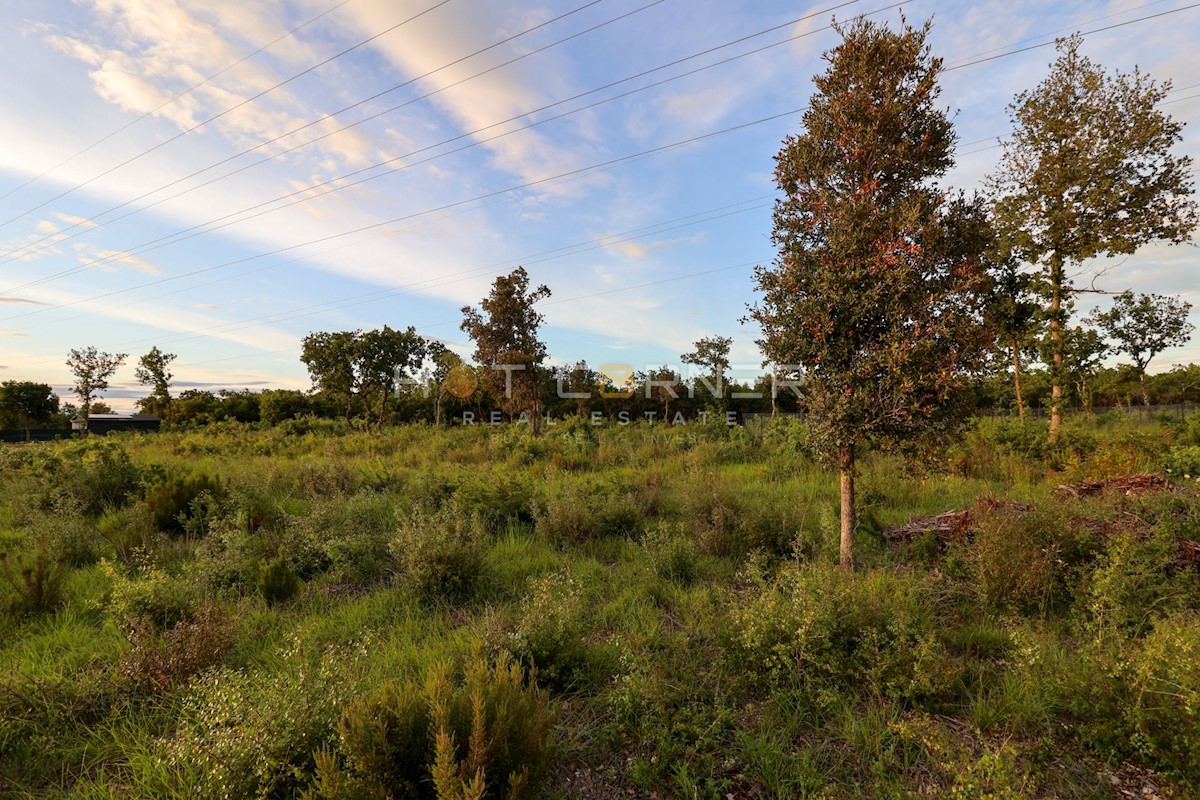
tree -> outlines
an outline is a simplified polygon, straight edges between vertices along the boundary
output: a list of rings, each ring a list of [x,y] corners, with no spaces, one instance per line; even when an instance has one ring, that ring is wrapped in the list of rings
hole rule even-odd
[[[1051,432],[1061,425],[1067,303],[1075,290],[1067,270],[1091,258],[1132,253],[1149,241],[1184,242],[1197,225],[1196,203],[1191,196],[1191,158],[1172,156],[1171,147],[1181,140],[1182,124],[1155,108],[1170,89],[1170,82],[1158,85],[1135,68],[1133,74],[1109,74],[1079,52],[1083,39],[1077,35],[1058,41],[1059,55],[1046,79],[1034,89],[1019,93],[1009,108],[1015,131],[1005,144],[1000,167],[989,179],[997,219],[1023,261],[1037,265],[1046,279],[1051,351]]]
[[[301,360],[306,366],[315,387],[332,401],[343,405],[345,422],[351,422],[358,383],[355,367],[358,331],[343,331],[339,332],[313,332],[302,340]]]
[[[1093,398],[1091,388],[1091,380],[1098,372],[1105,357],[1109,354],[1111,349],[1101,334],[1093,328],[1081,326],[1074,326],[1066,330],[1063,339],[1063,355],[1064,373],[1073,384],[1078,401],[1083,408],[1090,410]]]
[[[87,419],[94,402],[109,386],[108,381],[126,360],[128,354],[120,353],[115,354],[99,351],[93,345],[82,349],[71,349],[66,364],[73,374],[75,381],[73,388],[80,401],[80,415],[83,421],[83,429],[87,430]]]
[[[702,380],[713,397],[716,407],[725,408],[725,375],[730,366],[729,355],[732,341],[730,337],[713,336],[701,338],[694,343],[695,351],[681,355],[682,362],[700,367],[705,370]],[[692,385],[694,392],[694,381]]]
[[[141,357],[135,371],[135,376],[140,384],[151,387],[151,394],[137,402],[139,407],[144,413],[152,413],[163,417],[170,408],[171,399],[170,386],[173,376],[169,369],[169,365],[178,356],[168,353],[164,353],[155,345],[149,352]]]
[[[945,111],[935,107],[942,61],[931,57],[927,41],[931,24],[896,32],[861,18],[839,29],[844,41],[825,56],[830,67],[814,79],[816,87],[803,118],[804,134],[789,136],[777,157],[775,179],[785,196],[775,204],[773,237],[779,252],[773,266],[755,269],[756,288],[763,296],[750,312],[763,331],[758,343],[765,356],[791,372],[802,370],[806,388],[801,403],[816,454],[839,471],[841,492],[840,557],[843,569],[853,569],[856,463],[861,452],[873,446],[917,449],[962,420],[962,408],[957,402],[967,374],[982,365],[993,336],[982,320],[990,283],[984,254],[990,246],[990,230],[982,203],[951,197],[934,183],[950,168],[955,137]]]
[[[1013,385],[1019,417],[1023,420],[1025,416],[1025,407],[1021,389],[1022,352],[1030,348],[1029,340],[1038,325],[1040,308],[1033,295],[1034,276],[1021,271],[1019,262],[1012,258],[1001,258],[993,277],[995,286],[994,298],[988,309],[988,317],[1000,339],[1008,350],[1013,370]]]
[[[1107,311],[1094,313],[1091,318],[1115,344],[1118,351],[1130,357],[1137,374],[1144,406],[1150,407],[1150,400],[1146,385],[1146,369],[1153,357],[1167,349],[1184,345],[1190,340],[1194,327],[1187,320],[1192,305],[1178,298],[1151,294],[1136,295],[1128,290],[1116,295],[1113,306]]]
[[[511,416],[528,410],[535,434],[539,431],[541,368],[547,356],[545,344],[538,338],[538,330],[545,318],[533,308],[536,303],[550,296],[550,291],[544,284],[531,291],[528,274],[522,266],[508,275],[497,277],[488,296],[481,301],[481,310],[466,306],[462,308],[464,318],[460,327],[475,343],[474,360],[482,366],[489,368],[485,378],[495,395],[503,397],[504,411]]]
[[[31,429],[34,424],[47,424],[59,411],[59,400],[49,385],[25,381],[5,381],[0,386],[0,418],[15,420],[23,427],[27,442],[31,437]]]
[[[413,379],[426,357],[428,343],[411,326],[403,331],[397,331],[385,325],[382,329],[371,330],[358,335],[353,350],[353,362],[359,388],[364,400],[369,428],[372,403],[377,403],[376,420],[377,429],[382,427],[386,411],[388,398],[394,393],[397,380],[404,378]]]

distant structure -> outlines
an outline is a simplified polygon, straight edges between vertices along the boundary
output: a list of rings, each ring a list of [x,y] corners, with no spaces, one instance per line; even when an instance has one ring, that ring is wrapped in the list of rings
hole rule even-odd
[[[142,414],[91,414],[86,419],[86,431],[97,434],[103,434],[115,431],[159,431],[161,424],[161,420],[158,416]],[[78,415],[71,419],[72,432],[82,432],[85,428],[85,419]]]

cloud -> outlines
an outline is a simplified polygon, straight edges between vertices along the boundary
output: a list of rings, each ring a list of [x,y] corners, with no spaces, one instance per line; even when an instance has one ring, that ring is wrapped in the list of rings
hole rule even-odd
[[[24,333],[20,332],[6,331],[0,331],[0,337],[28,337],[29,334]]]
[[[29,305],[44,306],[49,304],[42,302],[26,298],[22,298],[9,296],[0,296],[0,303],[20,305]]]
[[[210,303],[197,303],[192,305],[195,308],[203,310],[215,310],[220,309],[218,305]]]

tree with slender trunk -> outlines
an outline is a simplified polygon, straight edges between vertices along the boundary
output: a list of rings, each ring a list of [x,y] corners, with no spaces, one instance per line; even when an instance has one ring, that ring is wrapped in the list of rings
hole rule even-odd
[[[681,362],[701,368],[704,372],[692,379],[691,388],[694,393],[697,380],[705,385],[716,408],[723,411],[726,407],[725,387],[726,373],[730,366],[729,355],[732,343],[732,337],[713,336],[700,338],[694,343],[695,350],[681,355]]]
[[[1153,358],[1165,350],[1187,344],[1195,327],[1187,321],[1192,305],[1180,298],[1151,294],[1135,294],[1128,290],[1115,296],[1113,306],[1107,311],[1094,313],[1089,321],[1099,326],[1115,344],[1117,350],[1131,359],[1137,374],[1144,406],[1149,407],[1150,401],[1146,383],[1146,369]]]
[[[177,355],[163,352],[155,345],[149,352],[141,357],[135,370],[135,376],[139,383],[151,388],[151,394],[137,402],[143,412],[166,416],[171,402],[170,386],[173,376],[169,368],[170,363],[176,359]]]
[[[950,194],[935,183],[950,168],[955,138],[946,111],[935,106],[942,61],[932,57],[928,46],[929,24],[896,32],[862,18],[839,28],[843,42],[825,55],[829,68],[814,79],[816,87],[803,118],[804,134],[789,136],[777,157],[775,179],[784,196],[775,206],[773,239],[779,250],[773,266],[757,268],[754,282],[762,296],[749,313],[762,329],[759,345],[768,359],[804,374],[805,388],[801,402],[815,452],[840,473],[840,563],[845,570],[854,566],[855,477],[858,458],[872,447],[921,450],[963,420],[962,392],[968,375],[982,366],[994,337],[984,318],[990,291],[987,254],[992,236],[983,203]]]
[[[474,360],[486,369],[486,380],[494,395],[501,397],[505,412],[514,417],[519,413],[528,413],[534,434],[540,433],[542,365],[547,357],[546,345],[537,336],[544,318],[535,308],[535,304],[551,295],[545,284],[531,290],[528,273],[521,266],[509,274],[497,277],[488,296],[482,300],[480,309],[467,306],[462,308],[463,320],[460,327],[475,343]]]
[[[1019,262],[1011,258],[999,258],[993,277],[995,284],[994,299],[988,310],[988,316],[996,330],[1002,348],[998,348],[1001,354],[1007,349],[1013,372],[1013,386],[1019,418],[1024,421],[1026,411],[1021,387],[1022,352],[1029,349],[1029,341],[1038,326],[1040,307],[1033,297],[1034,276],[1021,271]]]
[[[0,386],[0,420],[12,420],[18,422],[23,428],[26,441],[31,440],[31,429],[34,424],[44,424],[59,412],[59,400],[49,385],[27,381],[5,381]]]
[[[1065,370],[1064,356],[1069,304],[1075,290],[1068,271],[1095,257],[1131,254],[1146,242],[1163,241],[1176,244],[1186,241],[1197,225],[1196,203],[1192,196],[1191,158],[1172,154],[1172,147],[1181,140],[1183,124],[1156,108],[1172,84],[1158,84],[1139,71],[1109,74],[1081,53],[1082,37],[1077,35],[1058,41],[1059,55],[1046,79],[1034,89],[1019,93],[1009,108],[1014,130],[1006,142],[1000,168],[988,178],[996,219],[1021,260],[1037,266],[1044,278],[1050,339],[1051,405],[1051,434],[1060,428]]]
[[[87,420],[94,403],[101,393],[109,388],[108,381],[125,362],[127,354],[121,353],[115,354],[99,351],[93,345],[82,349],[73,349],[68,353],[67,365],[75,379],[73,388],[80,401],[80,413],[83,423],[83,429],[87,431]]]

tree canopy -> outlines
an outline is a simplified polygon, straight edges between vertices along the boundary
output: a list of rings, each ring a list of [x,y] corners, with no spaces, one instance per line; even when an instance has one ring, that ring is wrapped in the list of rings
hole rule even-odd
[[[941,61],[931,56],[928,40],[930,25],[895,31],[861,18],[839,29],[843,42],[827,54],[828,70],[814,78],[816,87],[803,118],[804,134],[789,136],[777,157],[776,182],[785,196],[775,204],[773,240],[779,251],[773,266],[757,268],[754,282],[763,298],[750,311],[763,330],[758,344],[772,361],[802,369],[807,383],[802,405],[810,424],[815,452],[840,470],[842,483],[841,556],[844,568],[853,566],[854,476],[857,453],[870,446],[902,446],[920,441],[955,419],[952,402],[967,373],[978,366],[991,340],[982,318],[989,284],[985,254],[991,246],[989,226],[982,203],[947,193],[935,183],[951,165],[955,138],[946,111],[936,106]]]

